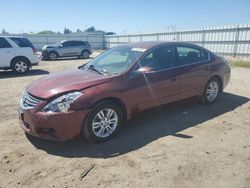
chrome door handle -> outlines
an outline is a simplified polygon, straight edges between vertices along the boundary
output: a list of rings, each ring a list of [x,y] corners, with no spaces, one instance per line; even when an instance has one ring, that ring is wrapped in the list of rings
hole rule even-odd
[[[171,77],[170,78],[171,81],[176,81],[176,76],[173,76]]]

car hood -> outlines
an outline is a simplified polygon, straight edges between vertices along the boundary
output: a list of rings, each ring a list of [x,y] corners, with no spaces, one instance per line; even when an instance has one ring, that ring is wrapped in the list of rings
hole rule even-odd
[[[108,76],[102,75],[99,74],[90,70],[75,69],[73,70],[68,70],[51,74],[31,83],[26,89],[30,94],[40,98],[43,99],[47,99],[56,95],[67,92],[72,91],[81,90],[101,84],[107,82],[111,81],[112,78]]]
[[[54,45],[46,45],[42,47],[42,50],[44,50],[48,48],[56,48],[58,46]]]

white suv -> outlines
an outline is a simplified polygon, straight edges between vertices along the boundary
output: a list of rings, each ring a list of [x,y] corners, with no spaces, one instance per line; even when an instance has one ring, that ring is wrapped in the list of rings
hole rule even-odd
[[[12,69],[17,73],[22,74],[28,72],[31,66],[39,63],[40,59],[38,54],[35,48],[32,44],[27,38],[21,37],[4,36],[0,36],[0,69]]]

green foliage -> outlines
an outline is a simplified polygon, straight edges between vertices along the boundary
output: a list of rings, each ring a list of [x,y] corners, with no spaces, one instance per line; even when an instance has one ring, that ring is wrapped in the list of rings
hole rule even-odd
[[[95,31],[95,27],[93,26],[89,27],[89,28],[84,31],[86,32],[94,32]]]
[[[45,31],[41,31],[36,34],[55,34],[55,32],[50,30],[43,30]]]
[[[243,60],[239,59],[232,59],[228,61],[231,63],[230,64],[234,67],[234,66],[237,67],[243,67],[250,68],[250,60],[248,59]]]
[[[72,33],[72,31],[65,27],[64,30],[64,34],[68,34]]]

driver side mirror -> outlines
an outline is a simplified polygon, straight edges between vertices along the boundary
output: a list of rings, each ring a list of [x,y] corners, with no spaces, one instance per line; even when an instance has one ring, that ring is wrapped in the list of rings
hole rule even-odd
[[[141,67],[137,70],[135,70],[132,72],[130,77],[133,78],[138,76],[143,75],[147,73],[152,73],[153,72],[153,68],[151,67]]]
[[[60,43],[59,48],[62,48],[64,46],[61,44]]]

